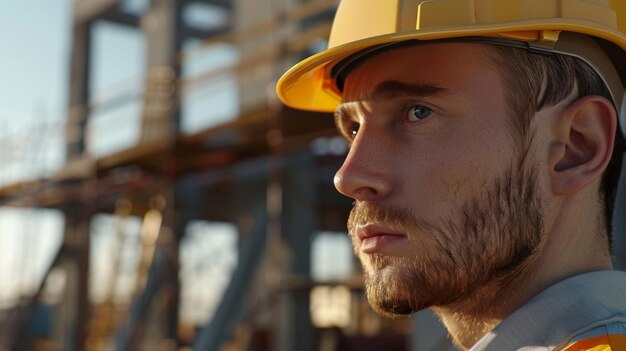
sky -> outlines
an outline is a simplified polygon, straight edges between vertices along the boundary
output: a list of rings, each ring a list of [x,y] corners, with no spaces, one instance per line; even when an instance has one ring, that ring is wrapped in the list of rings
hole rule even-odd
[[[48,173],[62,164],[60,121],[65,117],[67,94],[67,74],[69,51],[69,35],[70,27],[69,16],[70,0],[22,0],[18,1],[0,0],[0,100],[0,145],[2,149],[0,156],[0,185],[16,180],[33,173]],[[25,134],[30,136],[27,140]]]
[[[4,123],[9,120],[14,127],[19,127],[30,122],[39,111],[44,111],[51,118],[60,118],[64,115],[67,90],[67,72],[69,52],[69,37],[70,29],[69,12],[71,0],[22,0],[18,1],[0,0],[0,46],[3,52],[0,56],[0,120]]]
[[[0,0],[0,186],[24,178],[31,178],[51,172],[62,164],[62,130],[60,122],[65,118],[67,94],[67,77],[70,24],[69,18],[70,0]],[[17,290],[30,291],[36,287],[37,279],[45,269],[60,243],[63,218],[59,213],[39,210],[20,210],[0,208],[0,307],[15,300]]]

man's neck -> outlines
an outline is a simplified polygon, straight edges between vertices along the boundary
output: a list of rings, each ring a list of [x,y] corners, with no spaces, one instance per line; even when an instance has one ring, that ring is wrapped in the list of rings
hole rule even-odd
[[[447,329],[456,347],[460,350],[468,350],[489,331],[543,289],[539,287],[532,286],[531,277],[531,271],[527,270],[515,279],[505,282],[492,282],[478,289],[467,299],[449,306],[432,308],[433,312],[439,317]]]
[[[475,318],[474,316],[461,313],[455,313],[445,309],[439,308],[432,308],[433,312],[438,315],[448,331],[454,345],[457,349],[465,351],[470,349],[480,339],[497,325],[502,320],[498,319],[487,319]]]
[[[591,231],[590,228],[573,227],[572,223],[578,223],[568,216],[556,215],[554,221],[547,226],[548,232],[539,250],[517,272],[499,281],[491,282],[475,290],[469,298],[449,306],[432,308],[445,325],[456,346],[461,350],[468,350],[481,338],[509,315],[542,291],[562,280],[587,272],[612,269],[612,263],[606,246],[599,244],[598,233]]]

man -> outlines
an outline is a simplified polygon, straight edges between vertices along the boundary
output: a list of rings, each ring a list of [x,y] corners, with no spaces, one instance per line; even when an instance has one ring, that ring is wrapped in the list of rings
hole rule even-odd
[[[304,61],[288,72],[277,85],[280,98],[291,107],[321,111],[335,111],[337,127],[352,147],[334,181],[338,191],[356,200],[347,226],[365,273],[367,296],[373,307],[385,316],[400,316],[431,307],[446,326],[456,346],[463,350],[626,350],[626,274],[612,270],[610,250],[613,206],[625,144],[618,120],[621,116],[624,127],[626,71],[626,3],[622,0],[483,0],[391,1],[369,0],[342,0],[335,19],[328,50]]]

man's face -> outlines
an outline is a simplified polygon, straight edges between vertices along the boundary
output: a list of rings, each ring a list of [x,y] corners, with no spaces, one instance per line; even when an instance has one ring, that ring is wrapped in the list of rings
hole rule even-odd
[[[479,290],[487,286],[492,299],[512,281],[528,271],[542,242],[542,204],[534,154],[530,141],[533,136],[518,136],[512,131],[503,82],[484,45],[450,43],[421,45],[394,49],[369,58],[347,75],[342,103],[336,115],[338,127],[351,144],[350,152],[335,179],[335,185],[340,192],[356,200],[348,224],[355,251],[363,265],[368,298],[375,309],[386,315],[406,314],[431,306],[471,306]],[[524,142],[516,147],[515,138],[523,138]]]

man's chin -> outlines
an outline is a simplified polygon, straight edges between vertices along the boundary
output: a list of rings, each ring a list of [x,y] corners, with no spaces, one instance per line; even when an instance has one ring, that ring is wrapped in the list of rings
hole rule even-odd
[[[389,264],[383,267],[369,269],[366,273],[365,278],[366,293],[369,303],[376,312],[386,317],[393,318],[407,316],[413,313],[432,306],[432,300],[427,298],[428,292],[423,290],[419,283],[410,277],[405,267],[402,268]]]
[[[390,318],[407,317],[416,312],[431,307],[431,304],[413,299],[409,300],[395,294],[390,294],[386,296],[376,295],[368,293],[368,301],[374,310],[374,311],[383,316]]]
[[[413,313],[418,311],[409,306],[405,305],[400,305],[387,301],[373,301],[370,299],[368,300],[374,311],[384,317],[391,318],[408,317]]]

